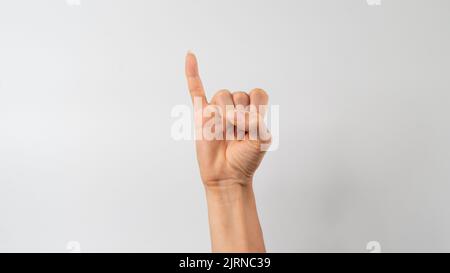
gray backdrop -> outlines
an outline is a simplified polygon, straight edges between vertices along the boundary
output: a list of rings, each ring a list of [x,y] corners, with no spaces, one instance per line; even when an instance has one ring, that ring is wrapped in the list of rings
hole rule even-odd
[[[278,150],[268,154],[256,175],[255,188],[261,221],[268,251],[367,251],[366,244],[370,241],[380,242],[383,251],[450,251],[450,93],[450,2],[446,0],[381,0],[380,6],[369,6],[365,0],[247,1],[41,0],[0,0],[0,251],[67,252],[68,241],[78,241],[83,252],[100,251],[193,252],[210,251],[206,204],[191,141],[174,141],[169,133],[175,119],[170,116],[173,105],[190,103],[184,80],[184,55],[189,48],[197,52],[208,96],[218,89],[243,90],[261,86],[269,92],[272,103],[280,106],[280,145]]]

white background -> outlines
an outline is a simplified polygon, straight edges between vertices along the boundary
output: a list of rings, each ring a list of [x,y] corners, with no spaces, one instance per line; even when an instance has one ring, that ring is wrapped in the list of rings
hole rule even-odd
[[[246,91],[255,87],[267,89],[272,103],[280,106],[280,149],[267,155],[255,178],[256,197],[268,251],[366,251],[367,241],[379,241],[383,251],[450,251],[450,76],[450,2],[445,0],[382,0],[381,6],[369,6],[365,0],[249,1],[207,1],[81,0],[79,5],[69,5],[63,0],[0,0],[0,251],[66,252],[67,241],[79,241],[82,251],[193,252],[210,251],[206,205],[191,141],[174,142],[169,133],[175,119],[169,116],[173,105],[190,103],[184,80],[184,55],[189,48],[197,53],[208,96],[223,88]]]

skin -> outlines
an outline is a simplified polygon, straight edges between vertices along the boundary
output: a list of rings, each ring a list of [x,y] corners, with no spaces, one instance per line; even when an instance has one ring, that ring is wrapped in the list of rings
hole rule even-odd
[[[261,147],[270,143],[265,126],[262,121],[263,109],[252,117],[244,109],[252,109],[267,105],[268,99],[266,92],[261,89],[254,89],[248,93],[242,92],[236,92],[232,93],[227,90],[219,90],[208,103],[199,74],[197,58],[193,53],[189,52],[186,57],[186,77],[192,101],[201,101],[202,106],[196,115],[200,114],[208,107],[218,107],[223,111],[219,117],[224,124],[215,128],[225,136],[227,127],[231,126],[235,136],[240,133],[245,137],[240,140],[217,139],[211,140],[196,138],[197,159],[203,184],[205,188],[208,210],[212,250],[214,252],[265,252],[263,236],[258,217],[253,188],[253,176],[265,154]],[[267,133],[264,137],[259,136],[255,139],[249,137],[249,128],[256,123],[258,128]],[[216,116],[208,117],[195,118],[197,132],[202,133],[206,122]],[[239,110],[242,114],[240,120],[245,120],[245,126],[237,126],[238,114]],[[225,110],[227,105],[232,108],[231,112]]]

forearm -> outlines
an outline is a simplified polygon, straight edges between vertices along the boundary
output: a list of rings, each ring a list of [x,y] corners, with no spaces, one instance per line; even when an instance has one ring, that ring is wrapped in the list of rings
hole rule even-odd
[[[240,184],[242,183],[233,183],[230,185],[205,186],[208,206],[208,210],[212,248],[212,252],[265,252],[264,240],[257,213],[256,204],[252,186],[252,183]]]

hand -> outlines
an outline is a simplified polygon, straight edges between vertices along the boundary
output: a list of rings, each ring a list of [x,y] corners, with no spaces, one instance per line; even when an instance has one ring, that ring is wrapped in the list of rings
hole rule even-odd
[[[261,89],[254,89],[250,93],[240,92],[231,93],[227,90],[222,90],[216,93],[208,104],[198,70],[197,59],[193,53],[188,53],[186,57],[186,76],[192,100],[201,102],[200,108],[195,111],[196,115],[203,115],[199,118],[195,118],[197,134],[196,146],[198,162],[202,179],[205,186],[217,186],[222,187],[237,184],[250,184],[254,174],[265,154],[265,150],[270,144],[270,136],[264,124],[263,117],[268,101],[268,95]],[[210,129],[204,126],[210,126],[218,117],[219,121],[213,129],[220,131],[217,135],[221,135],[222,139],[205,139],[203,132]],[[204,117],[203,113],[208,106],[221,111],[220,116]],[[257,132],[253,138],[252,128]],[[229,140],[230,133],[234,140]]]
[[[226,90],[219,91],[213,97],[209,105],[198,72],[198,64],[194,54],[188,53],[186,57],[186,75],[191,96],[194,103],[197,156],[201,175],[206,191],[212,248],[213,252],[265,252],[265,246],[256,208],[256,203],[252,186],[253,176],[261,161],[270,142],[270,136],[263,122],[264,108],[268,102],[268,95],[262,89],[254,89],[249,94],[242,92],[231,93]],[[205,137],[204,133],[213,132],[214,138]],[[220,111],[210,116],[206,115],[211,110]]]

